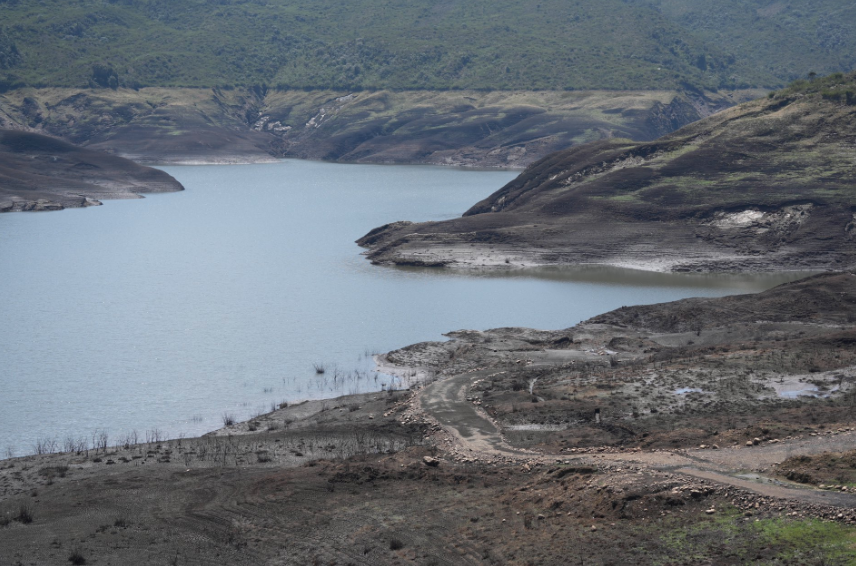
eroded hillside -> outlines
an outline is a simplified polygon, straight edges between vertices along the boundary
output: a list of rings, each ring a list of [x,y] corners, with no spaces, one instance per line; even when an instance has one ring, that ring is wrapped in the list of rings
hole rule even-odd
[[[431,265],[512,266],[542,264],[603,263],[663,270],[722,270],[819,269],[851,265],[854,261],[856,194],[856,78],[839,74],[801,84],[714,115],[648,144],[612,139],[576,147],[550,155],[529,167],[516,179],[466,212],[462,218],[439,223],[398,223],[376,229],[359,241],[370,249],[369,257],[376,263]]]

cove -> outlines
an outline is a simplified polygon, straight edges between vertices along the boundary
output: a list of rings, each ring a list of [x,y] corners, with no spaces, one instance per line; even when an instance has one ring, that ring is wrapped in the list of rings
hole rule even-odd
[[[199,434],[220,427],[225,412],[241,420],[270,409],[271,404],[380,389],[391,384],[391,377],[375,374],[370,355],[421,341],[441,339],[444,331],[512,326],[562,328],[623,305],[663,302],[691,296],[715,296],[758,291],[797,277],[793,274],[739,276],[659,274],[600,267],[501,273],[467,273],[427,269],[381,268],[368,264],[353,241],[375,227],[395,220],[441,220],[456,216],[512,179],[516,172],[463,170],[436,167],[343,165],[288,160],[259,165],[166,167],[188,190],[129,201],[108,201],[102,207],[45,213],[20,213],[0,215],[0,440],[0,458],[8,447],[18,456],[30,452],[38,439],[90,436],[95,431],[106,431],[112,439],[131,431],[157,430],[170,437]],[[325,364],[325,375],[316,375],[313,363]]]

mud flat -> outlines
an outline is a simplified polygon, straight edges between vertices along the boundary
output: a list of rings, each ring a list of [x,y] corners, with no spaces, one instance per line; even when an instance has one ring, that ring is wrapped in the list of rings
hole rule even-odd
[[[856,518],[851,465],[856,448],[854,328],[856,309],[856,274],[834,272],[787,284],[758,295],[688,300],[652,306],[623,308],[558,332],[511,328],[450,333],[450,341],[418,344],[383,355],[381,362],[416,380],[412,388],[285,406],[198,438],[164,440],[155,430],[118,438],[69,439],[63,446],[43,446],[44,454],[0,461],[0,559],[1,563],[246,564],[567,564],[570,559],[586,564],[665,563],[742,563],[748,560],[853,563]],[[826,471],[806,478],[806,468],[819,465]],[[809,395],[781,395],[799,385]]]

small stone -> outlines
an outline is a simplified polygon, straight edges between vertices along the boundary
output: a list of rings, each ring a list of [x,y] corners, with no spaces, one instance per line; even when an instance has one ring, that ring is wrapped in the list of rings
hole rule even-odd
[[[438,467],[440,462],[437,458],[432,457],[427,455],[423,457],[423,463],[428,466],[431,467]]]
[[[597,527],[596,525],[592,525],[591,527],[591,531],[593,532],[597,531]]]

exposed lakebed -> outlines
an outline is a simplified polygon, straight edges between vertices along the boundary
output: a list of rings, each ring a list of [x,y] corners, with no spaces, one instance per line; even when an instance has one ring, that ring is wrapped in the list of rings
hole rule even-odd
[[[434,220],[453,218],[512,179],[516,173],[402,166],[390,167],[286,161],[264,165],[171,167],[165,169],[185,186],[185,192],[130,201],[108,201],[104,207],[37,214],[8,214],[0,217],[0,297],[0,450],[10,447],[18,454],[30,452],[37,439],[88,436],[100,429],[113,438],[130,431],[158,430],[171,436],[196,434],[219,427],[224,412],[241,419],[270,409],[270,404],[381,389],[393,378],[373,373],[372,354],[439,337],[443,332],[464,328],[483,329],[506,326],[562,328],[623,305],[669,301],[690,296],[715,296],[762,290],[796,276],[738,276],[667,275],[597,267],[497,273],[464,273],[438,270],[381,268],[368,264],[353,241],[376,226],[399,219]],[[316,375],[312,363],[324,363],[325,375]]]

